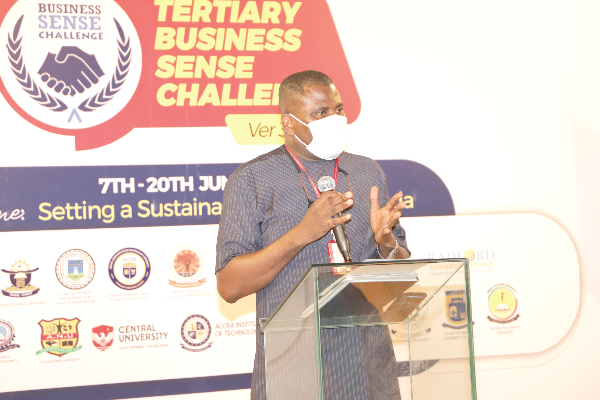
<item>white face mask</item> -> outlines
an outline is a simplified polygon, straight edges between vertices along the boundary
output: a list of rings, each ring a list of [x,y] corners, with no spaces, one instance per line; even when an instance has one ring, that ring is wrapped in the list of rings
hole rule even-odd
[[[308,125],[301,121],[292,114],[289,114],[295,119],[310,129],[313,138],[311,143],[307,145],[300,140],[296,134],[296,137],[311,153],[320,158],[326,160],[332,160],[336,158],[342,153],[346,146],[347,142],[347,117],[335,114],[328,117],[317,120],[310,123]]]

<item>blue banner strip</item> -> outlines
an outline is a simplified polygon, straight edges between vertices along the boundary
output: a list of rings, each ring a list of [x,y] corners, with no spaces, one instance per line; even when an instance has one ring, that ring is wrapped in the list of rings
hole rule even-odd
[[[0,231],[19,231],[77,229],[218,224],[222,209],[223,191],[228,178],[240,164],[190,164],[182,165],[92,166],[70,167],[0,167]],[[409,160],[385,160],[379,162],[387,176],[390,195],[402,190],[407,205],[402,217],[448,215],[455,215],[453,200],[449,191],[440,177],[427,167]]]
[[[242,374],[191,378],[168,380],[137,382],[114,384],[59,388],[16,392],[0,393],[0,400],[56,400],[75,399],[98,400],[129,399],[158,396],[166,396],[249,389],[251,384],[252,373]],[[423,360],[418,363],[413,373],[418,374],[430,368],[440,360]],[[410,377],[410,364],[406,362],[398,362],[398,377]]]
[[[250,388],[252,373],[218,376],[155,381],[137,382],[114,384],[72,387],[4,393],[0,393],[0,399],[5,400],[57,400],[74,399],[97,400],[130,399],[146,397],[189,394],[246,389]]]

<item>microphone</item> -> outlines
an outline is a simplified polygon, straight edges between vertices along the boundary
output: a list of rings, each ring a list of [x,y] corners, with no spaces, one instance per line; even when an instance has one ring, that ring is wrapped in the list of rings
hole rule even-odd
[[[341,253],[346,263],[347,262],[351,262],[350,247],[348,237],[344,223],[341,223],[333,228],[334,235],[338,246]],[[318,188],[321,193],[328,191],[332,191],[335,187],[335,183],[334,179],[329,176],[325,176],[320,178],[317,184]],[[337,218],[341,217],[341,212],[333,216]]]

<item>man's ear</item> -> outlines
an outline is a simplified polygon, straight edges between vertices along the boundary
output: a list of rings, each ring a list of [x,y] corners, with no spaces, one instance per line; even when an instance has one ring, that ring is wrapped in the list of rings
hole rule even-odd
[[[281,122],[285,135],[293,136],[295,135],[295,131],[293,125],[293,118],[288,114],[282,114],[281,117]]]

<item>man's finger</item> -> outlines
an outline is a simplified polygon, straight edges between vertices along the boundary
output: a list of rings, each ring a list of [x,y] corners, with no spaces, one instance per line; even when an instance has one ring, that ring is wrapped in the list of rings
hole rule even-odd
[[[315,205],[320,206],[327,207],[325,208],[330,207],[341,202],[340,195],[339,193],[331,191],[329,191],[321,194],[314,202]],[[336,199],[340,199],[338,200],[336,202]]]
[[[330,227],[332,228],[336,226],[346,222],[351,218],[351,214],[347,213],[348,214],[345,214],[340,217],[336,218],[332,218],[330,221]]]
[[[371,209],[371,213],[377,212],[379,210],[378,197],[378,189],[375,185],[371,188],[370,195]]]
[[[328,214],[332,216],[336,215],[336,214],[340,213],[351,206],[353,204],[353,200],[349,199],[332,207],[328,210]]]
[[[390,227],[395,225],[399,220],[401,216],[401,213],[399,212],[395,212],[390,218],[388,221],[388,224]]]
[[[395,206],[396,207],[397,206],[399,201],[402,197],[402,192],[400,191],[393,196],[388,203],[387,202],[386,208],[388,212],[392,212]]]
[[[351,192],[349,192],[342,194],[338,192],[330,191],[322,193],[320,197],[315,201],[321,202],[327,206],[332,207],[342,203],[350,199],[353,197]]]

